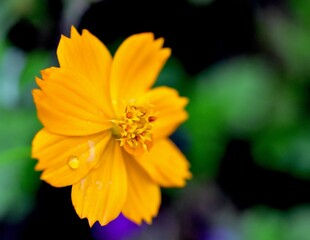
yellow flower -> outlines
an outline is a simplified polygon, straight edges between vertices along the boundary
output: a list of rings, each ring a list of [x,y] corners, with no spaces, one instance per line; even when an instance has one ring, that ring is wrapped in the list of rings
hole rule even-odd
[[[61,37],[57,51],[57,55],[60,67],[52,67],[41,71],[42,79],[37,78],[36,82],[40,89],[33,89],[33,95],[39,119],[44,127],[34,137],[32,145],[32,157],[38,159],[35,169],[42,172],[41,179],[56,187],[72,186],[71,196],[74,207],[80,218],[87,218],[91,227],[97,220],[102,225],[106,225],[121,213],[127,218],[139,225],[143,220],[150,224],[158,212],[161,200],[160,187],[182,187],[191,176],[188,161],[168,137],[172,134],[179,125],[188,118],[184,108],[189,100],[179,96],[176,90],[166,87],[151,88],[164,64],[170,55],[170,48],[162,48],[164,40],[160,38],[155,41],[152,33],[141,33],[130,36],[119,47],[113,59],[105,46],[87,30],[83,30],[81,36],[73,26],[71,27],[71,38]]]

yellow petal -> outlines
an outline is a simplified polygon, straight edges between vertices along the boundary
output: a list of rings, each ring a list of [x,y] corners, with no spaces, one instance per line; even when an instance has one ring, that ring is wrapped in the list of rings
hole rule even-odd
[[[154,139],[158,139],[166,137],[170,135],[175,131],[178,126],[188,118],[188,114],[184,109],[188,102],[188,99],[184,97],[180,97],[176,90],[168,87],[157,87],[148,92],[144,99],[141,101],[147,101],[153,105],[156,118],[155,128],[153,134]]]
[[[146,172],[136,162],[129,154],[125,153],[126,155],[126,166],[128,178],[128,188],[127,199],[123,208],[122,212],[126,218],[127,218],[138,224],[141,224],[143,220],[150,224],[151,224],[153,217],[157,216],[161,200],[160,187],[155,183],[152,180]]]
[[[153,147],[151,148],[150,152],[146,152],[142,155],[135,158],[138,162],[143,168],[151,177],[154,181],[164,187],[183,187],[186,183],[187,179],[191,178],[191,174],[189,170],[189,164],[185,157],[175,145],[173,142],[167,139],[163,139],[155,142]]]
[[[81,36],[77,31],[72,25],[71,30],[71,39],[64,36],[61,37],[57,50],[57,55],[59,63],[61,68],[80,73],[88,81],[92,83],[101,95],[103,95],[106,106],[111,112],[112,106],[110,103],[109,86],[109,79],[111,68],[112,58],[110,53],[106,46],[97,38],[88,31],[83,29]]]
[[[39,171],[43,171],[41,179],[56,187],[61,187],[71,185],[82,179],[102,158],[102,153],[106,147],[108,142],[111,138],[110,132],[104,132],[93,135],[82,137],[66,137],[50,133],[45,129],[41,129],[36,135],[32,143],[32,157],[38,159],[38,163],[34,168]]]
[[[100,164],[95,169],[91,170],[87,176],[77,183],[72,186],[72,201],[76,211],[80,218],[87,218],[91,227],[96,221],[99,221],[101,225],[106,225],[120,214],[126,199],[127,193],[127,176],[122,153],[118,142],[112,140],[109,144],[102,156]]]
[[[139,33],[131,36],[124,41],[118,49],[113,60],[111,74],[111,92],[113,100],[119,99],[128,100],[135,99],[142,94],[152,86],[164,64],[169,56],[171,52],[169,48],[162,48],[163,40],[162,38],[155,40],[152,33]]]
[[[62,135],[75,136],[87,135],[92,134],[111,128],[111,124],[107,113],[106,112],[106,104],[104,101],[103,95],[97,88],[81,75],[77,72],[53,68],[55,69],[43,71],[44,80],[42,80],[37,78],[37,84],[40,86],[41,90],[37,89],[33,90],[33,95],[37,110],[38,116],[43,125],[51,132]]]

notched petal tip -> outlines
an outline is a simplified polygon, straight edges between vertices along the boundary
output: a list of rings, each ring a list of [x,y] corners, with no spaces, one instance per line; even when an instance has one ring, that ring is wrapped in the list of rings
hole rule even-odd
[[[82,35],[81,33],[82,38],[84,36],[90,36],[88,35],[94,36],[90,31],[86,29],[82,29]]]
[[[36,76],[35,81],[38,87],[42,89],[42,88],[44,84],[43,80],[37,77]]]
[[[79,32],[77,30],[74,25],[71,25],[70,34],[71,38],[78,36],[80,36]]]
[[[179,98],[180,100],[180,105],[183,107],[187,106],[189,102],[189,98],[185,97],[181,97]]]
[[[59,43],[68,41],[69,39],[70,41],[70,38],[62,34],[61,34],[60,38]]]
[[[163,47],[164,43],[164,39],[165,38],[161,37],[155,40],[155,46],[159,49]]]
[[[193,179],[193,175],[189,170],[187,174],[185,177],[186,180],[190,180]]]
[[[88,223],[91,229],[93,226],[97,221],[97,220],[89,218],[87,219],[88,221]],[[81,216],[80,218],[82,219]]]
[[[150,32],[140,32],[142,33],[138,33],[134,34],[127,38],[128,39],[132,37],[133,38],[144,38],[148,40],[154,40],[154,33]]]
[[[37,171],[41,171],[44,169],[41,167],[40,166],[38,163],[34,166],[34,170]],[[35,157],[33,156],[32,155],[32,159],[35,159],[37,161],[39,160]],[[41,177],[40,178],[41,180]]]
[[[191,100],[187,97],[182,96],[181,98],[184,99],[185,105],[187,105],[190,101]]]
[[[176,181],[174,186],[172,187],[178,188],[182,188],[186,186],[188,181],[192,179],[193,176],[188,167],[188,171],[183,174],[183,178],[178,180],[180,181],[178,182]],[[170,187],[169,185],[166,187]],[[165,187],[165,185],[162,186]]]
[[[39,89],[33,89],[32,92],[32,94],[34,98],[35,102],[37,102],[35,101],[43,97],[43,92]]]
[[[139,217],[140,218],[126,218],[129,220],[139,226],[141,226],[144,222],[145,221],[149,226],[152,222],[152,218],[150,221],[149,219],[145,220],[143,218]]]
[[[47,68],[40,71],[40,73],[42,77],[43,80],[49,79],[47,78],[50,77],[51,74],[56,71],[59,70],[59,67],[52,66],[52,67]]]
[[[168,59],[171,55],[171,48],[163,48],[160,53],[163,60],[164,60]]]

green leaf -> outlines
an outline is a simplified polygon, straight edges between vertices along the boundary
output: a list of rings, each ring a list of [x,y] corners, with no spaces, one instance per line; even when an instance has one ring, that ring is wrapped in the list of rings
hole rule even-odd
[[[294,82],[300,79],[305,80],[304,77],[309,77],[310,75],[309,65],[310,57],[310,47],[309,43],[310,39],[310,25],[305,24],[293,18],[289,18],[284,15],[274,11],[270,11],[265,13],[260,26],[260,33],[259,35],[265,44],[266,48],[270,50],[277,58],[279,63],[282,64],[282,68],[283,74],[287,77],[291,77]],[[303,9],[306,11],[309,6]],[[302,2],[308,2],[307,0]],[[308,3],[304,5],[309,5]]]
[[[219,161],[222,156],[225,149],[228,138],[231,134],[245,136],[257,131],[263,127],[268,119],[268,115],[273,97],[273,93],[275,86],[275,81],[273,72],[269,69],[263,60],[258,58],[245,58],[238,58],[218,64],[199,75],[191,95],[189,96],[190,102],[188,107],[189,115],[189,119],[185,124],[190,134],[191,149],[189,158],[192,164],[193,171],[201,175],[206,175],[212,178],[216,175]]]
[[[271,209],[260,207],[255,208],[257,209],[250,210],[244,214],[242,221],[242,233],[243,239],[260,240],[276,240],[284,239],[285,222],[281,212],[276,211]]]
[[[310,222],[310,207],[306,205],[302,205],[290,210],[288,215],[286,219],[286,224],[285,229],[289,229],[285,231],[285,235],[284,240],[291,240],[308,239],[310,235],[309,220]]]
[[[40,127],[35,111],[31,111],[23,109],[13,110],[10,111],[1,109],[0,122],[0,193],[0,219],[5,219],[5,221],[17,221],[24,217],[31,209],[34,204],[36,191],[39,183],[39,173],[34,170],[35,161],[30,158],[31,146],[31,142],[36,132]]]
[[[310,235],[309,220],[310,222],[310,210],[309,206],[305,205],[300,205],[300,206],[289,209],[285,211],[276,210],[274,209],[261,206],[258,206],[252,209],[246,211],[241,217],[241,231],[242,239],[249,240],[247,239],[256,240],[295,240],[308,239]]]
[[[310,151],[309,153],[310,145],[310,123],[303,123],[301,122],[294,125],[282,127],[280,126],[275,126],[261,133],[261,134],[253,144],[253,153],[257,162],[265,166],[284,172],[286,172],[301,178],[310,179]]]
[[[0,109],[1,113],[0,118],[0,151],[14,147],[19,146],[24,146],[30,144],[33,137],[36,132],[41,126],[41,125],[37,118],[36,114],[34,110],[31,111],[27,110],[19,110],[11,111]]]
[[[296,18],[307,27],[310,27],[310,3],[309,1],[299,0],[289,0],[288,3],[290,8],[289,8]]]
[[[39,178],[38,173],[33,170],[35,161],[30,159],[30,146],[24,147],[17,147],[6,150],[0,152],[0,219],[5,218],[5,221],[17,221],[24,217],[31,209],[34,203],[35,192],[39,185]]]

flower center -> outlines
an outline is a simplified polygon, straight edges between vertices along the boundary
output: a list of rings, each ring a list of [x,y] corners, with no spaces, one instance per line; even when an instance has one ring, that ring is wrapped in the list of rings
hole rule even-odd
[[[149,150],[152,146],[152,134],[156,120],[156,116],[154,116],[151,105],[140,105],[129,103],[125,108],[124,112],[119,119],[112,120],[114,126],[112,129],[112,133],[115,138],[120,141],[120,146],[124,147],[127,152],[133,155],[139,155]]]

